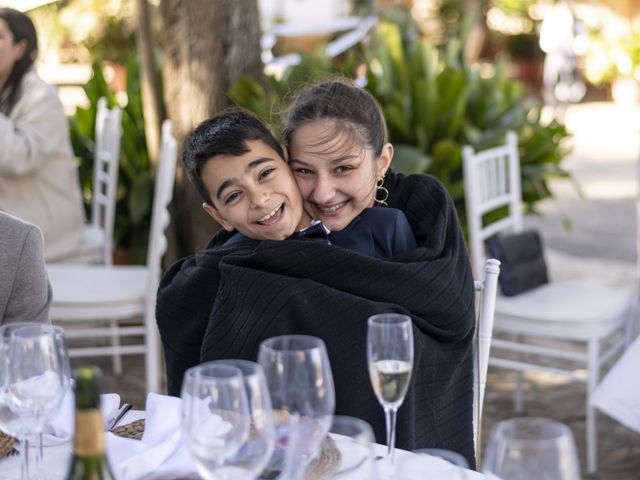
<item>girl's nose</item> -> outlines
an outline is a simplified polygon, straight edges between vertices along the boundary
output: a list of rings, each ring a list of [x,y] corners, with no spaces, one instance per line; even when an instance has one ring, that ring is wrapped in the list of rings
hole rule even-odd
[[[335,194],[335,188],[332,183],[331,179],[318,175],[312,193],[311,198],[315,203],[322,204],[329,203],[333,198]]]

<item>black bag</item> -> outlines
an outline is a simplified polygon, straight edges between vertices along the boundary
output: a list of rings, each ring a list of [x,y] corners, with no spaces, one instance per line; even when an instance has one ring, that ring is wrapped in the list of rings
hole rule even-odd
[[[497,235],[487,239],[486,244],[491,257],[501,261],[500,274],[498,278],[502,293],[506,296],[513,296],[527,291],[548,283],[547,269],[543,254],[542,242],[538,232],[532,230],[514,234]]]

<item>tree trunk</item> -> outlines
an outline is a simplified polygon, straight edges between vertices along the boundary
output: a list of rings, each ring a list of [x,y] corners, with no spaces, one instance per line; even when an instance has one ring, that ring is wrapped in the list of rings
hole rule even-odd
[[[212,116],[230,104],[226,93],[237,77],[243,73],[259,78],[263,67],[260,56],[260,26],[257,0],[162,0],[160,8],[164,24],[164,96],[168,117],[173,121],[174,132],[181,146],[187,134],[200,122]],[[189,254],[204,246],[218,227],[201,209],[202,201],[180,168],[177,175],[174,216],[174,223],[182,254]]]
[[[151,27],[151,18],[148,0],[136,0],[138,33],[136,37],[138,54],[140,61],[140,72],[145,131],[147,147],[151,161],[155,164],[158,159],[160,128],[162,111],[158,78],[154,50],[154,42]]]
[[[486,1],[480,0],[463,0],[463,11],[474,15],[473,22],[467,41],[464,47],[464,57],[465,63],[469,64],[476,63],[479,59],[487,34],[486,21],[484,11],[486,5]]]

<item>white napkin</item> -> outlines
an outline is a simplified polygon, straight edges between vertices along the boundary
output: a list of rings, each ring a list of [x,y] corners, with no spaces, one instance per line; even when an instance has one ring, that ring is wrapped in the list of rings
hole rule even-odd
[[[115,475],[120,480],[129,480],[151,478],[157,479],[166,478],[199,478],[195,469],[195,464],[183,439],[181,427],[181,409],[182,399],[151,393],[147,396],[145,428],[143,436],[141,440],[126,439],[110,433],[107,434],[107,450],[110,464]]]
[[[73,438],[74,430],[75,397],[72,389],[68,388],[59,410],[56,416],[46,424],[43,430],[43,446],[55,445],[69,441]],[[106,422],[115,412],[119,408],[120,402],[120,396],[114,393],[101,395],[101,410],[103,418]]]
[[[640,364],[640,337],[638,337],[628,348],[603,379],[596,389],[590,400],[591,404],[595,406],[627,427],[640,433],[640,383],[635,375]]]

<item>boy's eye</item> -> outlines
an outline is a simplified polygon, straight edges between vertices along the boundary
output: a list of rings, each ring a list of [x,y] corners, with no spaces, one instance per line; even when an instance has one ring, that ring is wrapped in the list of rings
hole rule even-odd
[[[234,192],[232,193],[226,197],[224,203],[227,204],[231,203],[232,202],[240,196],[240,192]]]
[[[261,179],[265,178],[271,175],[271,173],[276,169],[272,167],[273,168],[268,168],[260,172],[259,177]]]

